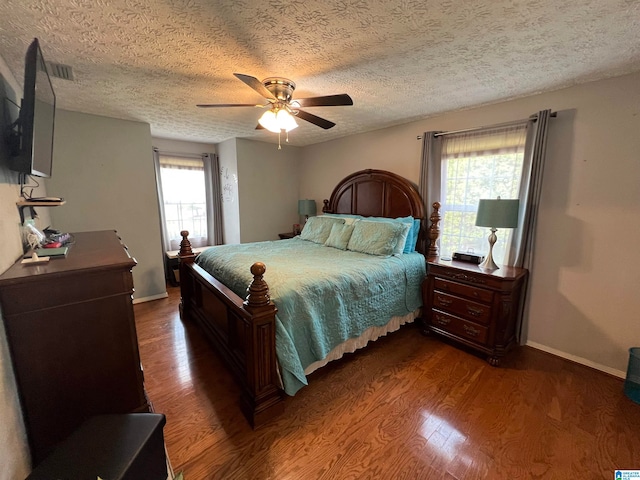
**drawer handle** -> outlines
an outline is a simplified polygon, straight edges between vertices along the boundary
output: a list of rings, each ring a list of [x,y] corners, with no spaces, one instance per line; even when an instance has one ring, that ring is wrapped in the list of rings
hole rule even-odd
[[[467,310],[469,314],[475,317],[478,317],[485,313],[484,309],[467,306]]]
[[[444,326],[448,325],[452,319],[444,317],[436,316],[436,323],[437,323]]]
[[[487,282],[484,279],[475,277],[460,273],[450,274],[447,271],[446,275],[447,274],[452,278],[470,282],[477,283],[481,283],[483,284]]]
[[[477,337],[480,332],[479,330],[473,327],[467,325],[463,325],[463,327],[466,333],[471,336],[476,337]]]
[[[438,303],[440,303],[442,305],[447,306],[451,305],[453,302],[453,300],[439,296],[437,297]]]

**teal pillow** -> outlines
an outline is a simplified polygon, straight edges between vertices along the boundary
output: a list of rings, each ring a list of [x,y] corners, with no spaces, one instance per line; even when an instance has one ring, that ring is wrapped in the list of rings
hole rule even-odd
[[[421,223],[420,219],[414,219],[414,224],[412,230],[410,231],[411,241],[407,240],[407,244],[405,246],[404,253],[410,253],[416,251],[417,242],[421,227]]]
[[[404,237],[405,239],[409,229],[409,225],[398,222],[383,222],[363,220],[359,220],[354,225],[354,229],[348,244],[347,249],[353,251],[375,255],[388,256],[393,255],[400,240]]]
[[[412,230],[414,225],[414,221],[413,217],[409,216],[407,217],[392,218],[380,217],[365,217],[365,220],[373,222],[392,223],[400,223],[407,226],[406,233],[404,231],[395,248],[393,254],[395,255],[399,255],[403,253],[409,253],[414,250],[406,251],[407,247],[407,243],[411,242],[410,234]]]
[[[324,244],[330,235],[331,229],[334,224],[344,224],[345,220],[340,218],[332,218],[324,216],[312,216],[314,217],[309,217],[303,228],[300,237],[301,239],[310,241],[321,244]]]
[[[331,229],[329,236],[325,243],[326,246],[337,248],[342,250],[346,250],[353,231],[355,226],[351,224],[334,224]]]
[[[411,215],[406,217],[402,217],[395,219],[397,220],[409,223],[411,224],[411,228],[408,235],[406,242],[404,246],[403,253],[410,253],[415,251],[416,246],[421,224],[420,219],[414,219]]]

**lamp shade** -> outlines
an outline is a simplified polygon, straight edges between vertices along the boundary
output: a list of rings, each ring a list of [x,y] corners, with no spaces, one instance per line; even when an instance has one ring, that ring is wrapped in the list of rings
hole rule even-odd
[[[283,109],[280,109],[276,115],[276,119],[280,128],[288,132],[298,127],[298,125],[294,117],[290,113]]]
[[[308,199],[298,200],[298,211],[300,215],[312,216],[316,214],[316,204],[315,200]]]
[[[259,120],[259,124],[266,129],[274,133],[279,133],[280,131],[277,121],[276,117],[276,113],[272,110],[268,110],[263,114]]]
[[[519,199],[497,199],[480,199],[475,224],[477,226],[497,228],[516,228],[518,224]]]

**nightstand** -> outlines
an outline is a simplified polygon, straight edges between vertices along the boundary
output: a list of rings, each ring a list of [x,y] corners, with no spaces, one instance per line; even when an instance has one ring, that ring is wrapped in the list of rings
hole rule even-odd
[[[292,232],[289,232],[285,233],[279,233],[278,235],[280,239],[290,239],[296,236],[296,234]]]
[[[528,274],[526,269],[504,266],[494,271],[486,271],[474,264],[457,261],[442,261],[438,259],[430,259],[427,263],[427,277],[422,286],[425,332],[434,332],[488,355],[487,360],[493,366],[499,365],[501,359],[516,342],[516,329],[522,313],[522,307]]]
[[[170,284],[172,286],[179,286],[179,250],[175,250],[171,251],[165,251],[165,267],[166,279]],[[196,247],[192,248],[193,253],[199,255],[203,251],[211,246],[205,246],[203,247]]]

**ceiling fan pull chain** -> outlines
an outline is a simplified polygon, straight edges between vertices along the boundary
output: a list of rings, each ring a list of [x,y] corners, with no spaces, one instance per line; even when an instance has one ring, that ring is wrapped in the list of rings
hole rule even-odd
[[[281,141],[280,143],[281,137],[281,132],[278,132],[278,150],[281,150]]]

